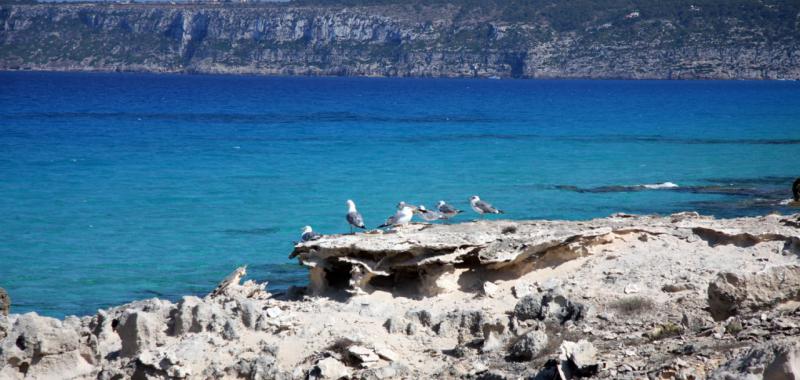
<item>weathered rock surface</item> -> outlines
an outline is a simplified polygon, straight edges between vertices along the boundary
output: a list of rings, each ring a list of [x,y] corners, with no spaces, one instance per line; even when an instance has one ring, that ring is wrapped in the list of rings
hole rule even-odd
[[[794,2],[752,2],[740,7],[701,1],[697,4],[648,2],[632,5],[616,2],[571,4],[552,0],[543,2],[444,2],[435,4],[379,1],[362,6],[344,6],[333,1],[298,7],[272,2],[242,4],[112,4],[98,3],[74,4],[0,3],[0,70],[199,72],[242,74],[478,77],[683,79],[692,78],[736,79],[800,79],[800,53],[796,22],[797,6]]]
[[[710,310],[713,317],[718,320],[723,320],[729,317],[740,313],[745,314],[751,314],[764,309],[772,309],[782,303],[790,301],[800,301],[800,266],[784,266],[769,269],[763,272],[751,274],[740,274],[728,272],[720,273],[714,281],[709,284],[708,293]]]
[[[749,349],[744,354],[729,361],[713,372],[710,378],[716,380],[741,379],[762,379],[789,380],[800,379],[800,340],[795,339],[791,341],[768,342]]]
[[[591,343],[585,340],[581,340],[577,342],[571,342],[567,341],[563,343],[560,348],[560,354],[559,358],[561,362],[559,372],[563,378],[570,379],[576,377],[588,377],[596,374],[599,368],[599,364],[596,357],[597,351]]]
[[[2,288],[0,288],[0,315],[7,316],[9,313],[11,304],[11,300],[10,297],[6,291]]]
[[[796,297],[800,272],[799,228],[779,216],[719,220],[690,213],[662,217],[620,215],[588,221],[490,221],[443,226],[411,225],[395,233],[330,236],[297,246],[293,254],[310,269],[313,287],[293,300],[274,298],[262,284],[229,276],[217,290],[205,297],[185,296],[176,303],[152,298],[100,311],[96,315],[58,320],[32,314],[0,316],[0,379],[61,378],[90,379],[149,378],[281,379],[506,378],[569,379],[583,377],[610,379],[667,378],[778,378],[797,378],[800,302]]]
[[[533,330],[523,335],[515,342],[511,346],[509,350],[509,355],[513,358],[519,360],[530,360],[541,353],[547,348],[548,340],[549,340],[547,334],[541,330]]]
[[[739,220],[715,220],[709,218],[674,216],[675,223],[666,223],[670,219],[649,217],[619,217],[581,222],[556,221],[514,222],[509,221],[464,223],[455,225],[428,225],[414,224],[407,226],[397,233],[346,235],[333,235],[297,245],[290,257],[297,257],[302,264],[310,268],[310,292],[320,294],[332,288],[347,289],[353,292],[368,292],[379,289],[429,296],[439,293],[484,285],[476,283],[481,278],[490,280],[515,278],[536,269],[553,266],[591,254],[590,248],[611,244],[619,236],[634,234],[645,236],[670,235],[680,239],[700,239],[712,246],[722,245],[749,246],[771,241],[783,243],[782,252],[800,253],[796,228],[780,224],[777,216],[767,217],[763,226],[747,226],[748,231],[739,231],[743,226]],[[566,303],[562,295],[554,294],[556,303]],[[630,293],[630,282],[626,287],[626,293]]]

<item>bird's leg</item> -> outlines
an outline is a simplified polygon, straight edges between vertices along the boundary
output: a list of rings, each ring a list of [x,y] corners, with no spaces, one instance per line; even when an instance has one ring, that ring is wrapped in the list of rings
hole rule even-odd
[[[349,225],[350,230],[350,234],[354,234],[353,228],[352,225]]]

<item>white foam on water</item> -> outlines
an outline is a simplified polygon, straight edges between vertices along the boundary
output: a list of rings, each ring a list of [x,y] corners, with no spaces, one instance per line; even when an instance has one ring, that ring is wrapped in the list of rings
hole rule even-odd
[[[680,186],[676,184],[671,182],[662,182],[664,183],[652,184],[648,184],[640,185],[643,187],[647,189],[664,189],[677,188]]]

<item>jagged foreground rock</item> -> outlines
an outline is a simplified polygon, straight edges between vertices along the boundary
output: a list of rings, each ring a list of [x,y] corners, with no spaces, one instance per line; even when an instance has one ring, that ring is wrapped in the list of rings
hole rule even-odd
[[[249,281],[239,285],[246,268],[239,268],[210,295],[203,298],[188,296],[175,303],[154,298],[100,311],[96,315],[60,321],[32,314],[0,316],[0,378],[120,378],[372,379],[401,378],[638,378],[791,379],[800,377],[800,232],[797,215],[721,220],[685,213],[664,217],[618,215],[589,221],[472,222],[448,226],[411,225],[393,233],[332,236],[297,246],[292,254],[311,270],[308,294],[296,300],[276,299],[262,285]]]

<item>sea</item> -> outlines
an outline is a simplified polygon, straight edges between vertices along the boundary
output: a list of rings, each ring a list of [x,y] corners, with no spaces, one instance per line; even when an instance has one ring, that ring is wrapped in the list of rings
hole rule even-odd
[[[269,282],[268,289],[277,293],[306,282],[306,271],[288,257],[305,224],[324,234],[348,233],[345,201],[354,200],[370,228],[380,225],[400,201],[432,207],[441,199],[468,211],[468,198],[474,194],[506,211],[502,219],[582,219],[604,217],[614,213],[657,214],[694,211],[722,218],[797,212],[786,204],[793,180],[800,175],[800,82],[762,81],[638,81],[416,79],[225,76],[115,73],[5,73],[0,73],[0,284],[12,297],[12,313],[34,312],[56,317],[93,314],[99,309],[153,296],[177,301],[183,295],[204,295],[237,266],[248,264],[249,278]],[[477,215],[467,212],[459,220],[473,220]]]

